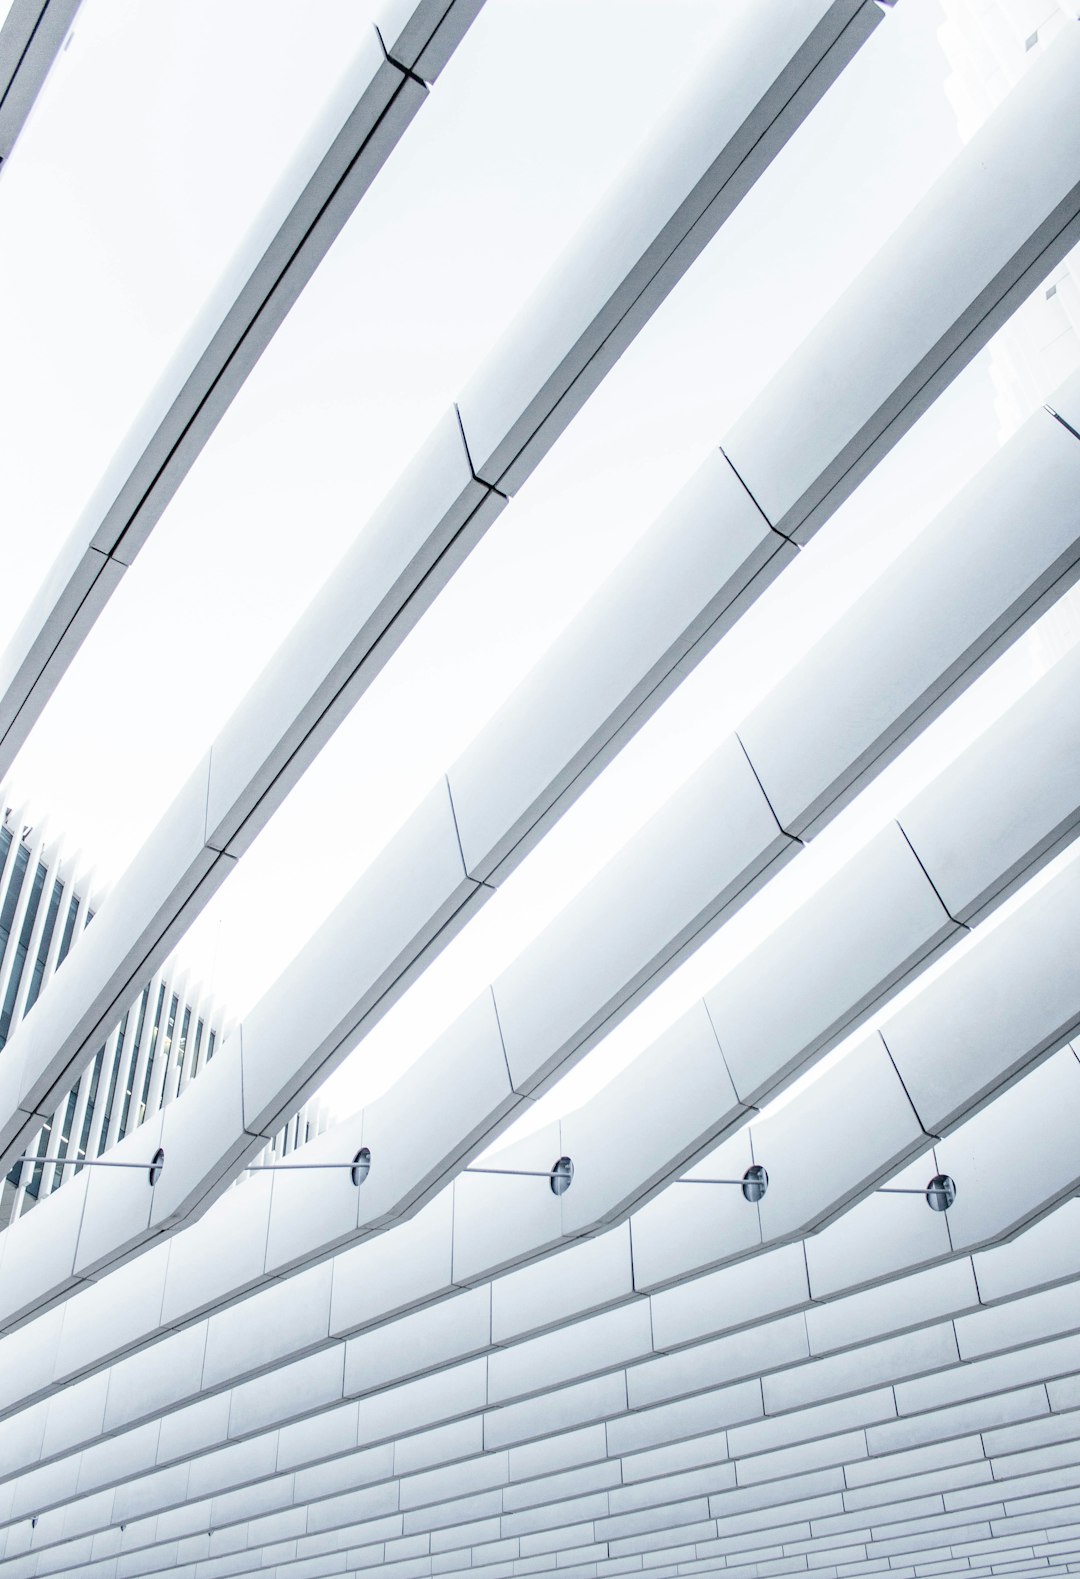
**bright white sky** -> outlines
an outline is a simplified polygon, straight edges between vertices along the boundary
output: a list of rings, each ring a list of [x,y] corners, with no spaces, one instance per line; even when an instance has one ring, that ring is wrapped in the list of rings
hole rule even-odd
[[[89,639],[15,765],[13,788],[92,857],[104,881],[118,873],[388,487],[708,48],[721,42],[745,0],[490,0],[387,166],[228,414]],[[181,946],[179,958],[241,1017],[393,831],[957,151],[960,142],[944,91],[938,0],[902,0],[666,304],[345,724]],[[118,445],[378,9],[366,0],[88,0],[0,184],[0,479],[5,617],[12,627]],[[344,1108],[384,1086],[673,791],[808,644],[992,453],[998,441],[985,357],[968,370],[375,1031],[333,1084]],[[853,850],[1031,679],[1037,642],[1010,657],[599,1049],[548,1100],[562,1107],[593,1090]]]

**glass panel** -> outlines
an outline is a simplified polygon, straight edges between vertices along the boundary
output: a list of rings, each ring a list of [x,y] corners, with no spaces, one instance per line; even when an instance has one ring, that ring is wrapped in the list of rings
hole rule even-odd
[[[81,902],[77,895],[73,895],[70,901],[67,917],[58,954],[57,967],[62,964],[67,955],[72,942],[76,922]]]
[[[78,1096],[78,1086],[70,1093],[64,1108],[64,1116],[56,1155],[58,1159],[66,1159],[69,1149],[71,1129]],[[67,1173],[75,1171],[59,1167],[52,1167],[42,1170],[51,1176],[44,1180],[44,1193],[48,1195],[61,1186]]]
[[[52,1168],[46,1169],[40,1161],[34,1167],[26,1186],[26,1194],[38,1200],[45,1174],[54,1172]],[[40,1132],[35,1154],[39,1158],[45,1158],[52,1132],[54,1119],[50,1118]]]
[[[29,849],[20,843],[0,909],[0,961],[4,958],[29,859]]]
[[[197,1021],[192,1070],[193,1077],[198,1073],[199,1067],[200,1052],[204,1028],[203,1020],[201,1018]]]
[[[171,1060],[172,1046],[178,1003],[178,997],[174,994],[171,1000],[165,1039],[161,1051],[161,1061],[163,1069],[158,1101],[159,1111],[164,1105],[169,1078],[169,1065]]]
[[[40,992],[53,935],[64,890],[64,883],[58,878],[54,883],[27,996],[26,1013],[32,1008]]]
[[[106,1148],[120,1068],[122,1063],[122,1056],[129,1015],[125,1014],[120,1024],[116,1046],[112,1059],[107,1098],[95,1154],[100,1155]]]
[[[107,1049],[103,1046],[97,1053],[91,1072],[87,1100],[78,1147],[78,1155],[84,1158],[87,1154],[87,1150],[99,1088],[101,1072]],[[77,1167],[71,1171],[77,1172],[81,1170]]]
[[[124,1098],[119,1129],[118,1138],[123,1139],[127,1131],[131,1103],[139,1048],[141,1044],[150,990],[149,985],[141,995],[137,1025],[129,1059]]]
[[[182,1078],[191,1016],[192,1012],[190,1006],[185,1006],[177,1054],[177,1078],[176,1087],[178,1091]]]
[[[165,994],[165,985],[161,984],[151,1034],[150,1042],[144,1068],[144,1076],[136,1123],[136,1127],[143,1122],[146,1112],[149,1089],[154,1069],[157,1050],[159,1032],[161,1028]]]

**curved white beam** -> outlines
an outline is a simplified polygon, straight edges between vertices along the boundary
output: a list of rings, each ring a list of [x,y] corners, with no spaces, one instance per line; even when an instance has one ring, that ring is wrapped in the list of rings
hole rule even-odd
[[[455,416],[450,416],[245,703],[114,893],[62,988],[42,997],[34,1035],[9,1049],[11,1066],[21,1063],[16,1112],[0,1131],[9,1154],[86,1051],[131,984],[176,938],[248,844],[456,561],[502,503],[502,495],[478,480],[488,457],[506,448],[491,424],[471,430],[463,416],[471,459],[465,455]],[[938,384],[924,377],[929,361],[950,377],[996,324],[998,308],[1069,242],[1080,199],[1069,147],[1047,151],[1043,128],[1055,98],[1070,103],[1080,78],[1080,44],[1071,32],[1000,112],[983,145],[974,142],[925,205],[900,230],[871,276],[881,290],[887,278],[921,277],[925,316],[905,362],[864,287],[849,327],[867,351],[882,339],[876,377],[860,393],[862,427],[874,429],[878,448],[924,408]],[[642,289],[610,334],[597,343],[612,297],[612,265],[596,265],[598,241],[591,235],[533,309],[537,323],[560,313],[564,336],[505,353],[519,370],[510,381],[533,422],[539,398],[564,420],[585,385],[574,369],[589,345],[601,369],[673,280],[672,271],[689,261],[678,235],[702,245],[701,216],[720,223],[714,184],[723,177],[723,202],[730,206],[789,124],[781,116],[731,175],[731,139],[702,157],[701,126],[714,124],[720,97],[709,79],[701,112],[668,143],[663,162],[678,170],[677,191],[693,195],[670,210],[671,178],[642,180],[651,231],[662,208],[665,263],[656,275],[653,253],[638,254],[643,219],[637,217],[631,239],[620,234],[617,297],[625,307],[625,283],[633,278]],[[986,245],[973,264],[967,233],[945,227],[944,245],[954,247],[950,280],[963,282],[943,300],[923,263],[912,271],[907,260],[926,251],[922,231],[952,199],[962,215],[984,207],[994,215]],[[1033,149],[1017,225],[1001,227],[1001,181],[1008,179],[1019,146]],[[820,476],[828,479],[851,444],[829,426],[818,449]],[[453,908],[480,901],[466,808],[462,808],[467,870]],[[554,437],[553,416],[540,423],[511,466],[539,453]],[[822,342],[813,353],[827,382],[834,376],[836,350]],[[515,404],[494,401],[516,454]],[[511,376],[498,356],[483,376],[498,391]],[[738,121],[751,86],[744,74],[732,96]],[[619,222],[638,207],[639,192],[619,201]],[[859,11],[832,52],[857,28],[871,25]],[[775,79],[762,101],[775,116]],[[783,395],[770,389],[762,399],[764,409]],[[606,726],[608,739],[621,726],[618,714]],[[785,46],[795,47],[785,10]],[[754,8],[755,26],[764,24],[765,9]],[[596,233],[603,238],[613,227],[606,218]],[[417,965],[415,957],[400,961],[399,972]]]
[[[13,0],[0,30],[0,163],[8,158],[50,70],[63,45],[79,7],[80,0]]]

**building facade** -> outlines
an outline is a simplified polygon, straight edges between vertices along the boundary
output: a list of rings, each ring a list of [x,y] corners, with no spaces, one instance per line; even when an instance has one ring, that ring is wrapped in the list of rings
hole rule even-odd
[[[83,1160],[97,1158],[184,1091],[211,1059],[229,1027],[223,1008],[206,988],[168,961],[141,989],[66,1097],[25,1151],[29,1161],[14,1164],[0,1186],[0,1228],[23,1214],[79,1171]],[[98,898],[93,872],[27,808],[10,805],[4,794],[0,824],[0,1053],[93,919]],[[328,1119],[317,1100],[307,1103],[274,1138],[261,1161],[282,1157],[326,1127]]]

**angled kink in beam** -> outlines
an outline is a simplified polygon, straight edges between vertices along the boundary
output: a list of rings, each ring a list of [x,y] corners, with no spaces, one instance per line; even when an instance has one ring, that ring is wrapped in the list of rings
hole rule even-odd
[[[354,56],[307,139],[151,394],[142,412],[117,451],[29,609],[0,658],[0,775],[7,770],[95,621],[282,321],[424,102],[428,89],[479,12],[484,0],[397,0],[378,27],[365,26]],[[39,39],[53,38],[60,15],[74,12],[72,3],[18,0],[0,36],[0,69],[7,31],[32,12],[43,13],[26,58],[35,59]],[[0,157],[6,105],[0,101]]]
[[[670,1191],[634,1217],[635,1285],[642,1289],[698,1275],[723,1260],[752,1254],[828,1221],[848,1201],[874,1185],[891,1160],[928,1146],[925,1131],[944,1127],[939,1107],[928,1107],[921,1070],[935,1068],[941,1041],[963,1022],[964,1005],[986,999],[986,983],[997,982],[999,999],[989,1005],[987,1025],[970,1026],[982,1054],[978,1085],[967,1084],[965,1066],[954,1052],[955,1088],[971,1106],[1013,1077],[1070,1022],[1070,945],[1078,896],[1075,868],[1037,895],[1012,919],[957,961],[928,994],[886,1024],[905,1078],[926,1115],[920,1126],[876,1039],[793,1106],[791,1121],[782,1112],[730,1141],[721,1162],[704,1171],[741,1174],[755,1157],[775,1158],[769,1199],[748,1213],[743,1202],[672,1201]],[[551,1159],[547,1153],[568,1146],[581,1159],[577,1186],[562,1199],[523,1197],[520,1212],[472,1178],[458,1180],[442,1226],[429,1215],[418,1244],[394,1236],[394,1261],[404,1254],[413,1303],[447,1298],[442,1268],[471,1283],[544,1253],[572,1236],[595,1233],[657,1189],[744,1113],[703,1007],[684,1017],[611,1090],[518,1149],[506,1162],[531,1167]],[[359,1200],[350,1188],[307,1187],[310,1176],[296,1169],[273,1199],[250,1188],[229,1195],[204,1222],[175,1240],[167,1264],[156,1254],[138,1265],[139,1286],[154,1289],[154,1307],[168,1326],[236,1297],[252,1282],[237,1283],[231,1264],[221,1278],[207,1247],[236,1244],[242,1265],[276,1278],[313,1252],[311,1222],[345,1239],[386,1214],[386,1193],[397,1192],[398,1203],[433,1179],[433,1149],[445,1144],[436,1127],[460,1085],[476,1083],[475,1048],[445,1045],[445,1073],[421,1072],[408,1088],[375,1105],[354,1126],[370,1143],[376,1163]],[[806,1046],[818,1046],[821,1019],[835,1024],[841,992],[865,1006],[870,979],[893,981],[899,964],[933,944],[948,921],[917,863],[909,852],[907,880],[895,865],[907,846],[896,833],[884,862],[873,852],[857,883],[844,871],[778,941],[778,956],[812,952],[804,974],[819,1000],[803,1005],[802,975],[787,973],[798,1010],[774,1030],[768,1068],[738,1034],[741,1001],[769,992],[771,943],[707,1001],[725,1047],[732,1041],[740,1086],[745,1066],[764,1092],[793,1072],[792,1027]],[[1015,878],[1020,845],[1046,853],[1048,832],[1060,837],[1073,740],[1059,741],[1055,702],[1069,696],[1079,661],[1060,665],[973,747],[974,766],[961,758],[922,798],[939,809],[934,822],[955,866],[984,910],[988,895]],[[957,1247],[1012,1231],[1074,1187],[1078,1161],[1067,1137],[1054,1147],[1054,1164],[1009,1188],[1001,1200],[966,1191],[949,1219]],[[336,1330],[394,1311],[396,1281],[377,1246],[357,1247],[335,1270]],[[50,1246],[67,1263],[89,1263],[104,1217],[123,1222],[122,1200],[94,1193],[61,1211],[65,1191],[40,1208],[50,1214]],[[984,1178],[1001,1139],[1000,1118],[947,1141],[930,1172]],[[32,1308],[50,1296],[26,1230],[8,1234],[2,1281],[17,1307]],[[1022,799],[1042,802],[1023,831],[1011,829],[1009,808],[998,798],[998,822],[990,807],[966,848],[964,809],[981,780],[1011,783]],[[1069,1089],[1056,1090],[1032,1138],[1068,1119]],[[850,919],[851,941],[836,945],[834,924],[860,893],[865,913]],[[348,1124],[307,1150],[320,1156],[351,1143]],[[246,1324],[284,1335],[281,1320],[257,1316],[255,1305],[237,1311]],[[579,1283],[592,1288],[591,1248],[575,1250]],[[78,1322],[84,1364],[97,1323],[87,1311]],[[864,958],[832,969],[813,946],[823,935],[827,953]],[[1026,1128],[1014,1103],[1004,1122],[1019,1135]],[[100,1336],[115,1345],[119,1327],[111,1316]],[[945,1117],[954,1122],[964,1113],[954,1094]],[[437,1113],[425,1112],[420,1093],[435,1094]],[[625,1115],[613,1137],[609,1106]],[[89,1242],[73,1239],[81,1215]],[[871,1235],[872,1243],[895,1244],[895,1235]],[[785,1179],[784,1198],[774,1200],[777,1176]],[[999,866],[998,888],[990,880],[994,859]]]
[[[681,1039],[637,1061],[630,1082],[659,1081],[648,1100],[627,1106],[636,1128],[605,1203],[588,1190],[580,1223],[583,1232],[618,1216],[838,1039],[848,1025],[927,960],[1075,830],[1076,802],[1069,773],[1079,719],[1068,703],[1079,658],[1065,659],[907,810],[899,827],[884,830],[709,996]],[[1041,412],[891,566],[742,727],[753,741],[758,712],[807,715],[814,749],[794,740],[792,774],[775,755],[757,777],[768,793],[783,766],[789,788],[799,778],[803,802],[820,801],[824,782],[840,805],[876,761],[909,739],[1070,574],[1080,555],[1073,499],[1080,477],[1080,444]],[[293,1177],[274,1207],[305,1225],[296,1247],[312,1260],[363,1226],[385,1227],[441,1183],[518,1105],[516,1024],[545,1022],[529,1005],[529,977],[588,983],[583,995],[565,988],[581,1021],[572,1037],[546,1050],[543,1062],[556,1068],[632,1002],[637,982],[670,965],[701,924],[711,924],[760,877],[759,852],[729,849],[728,894],[720,880],[726,845],[704,840],[722,780],[731,828],[736,784],[759,802],[764,826],[775,828],[735,738],[611,870],[633,891],[666,895],[660,932],[624,934],[623,905],[606,906],[600,881],[493,986],[501,1032],[490,999],[481,999],[365,1117],[362,1137],[338,1136],[337,1161],[363,1145],[380,1153],[378,1176],[360,1203],[305,1215],[316,1198]],[[174,1229],[197,1211],[268,1132],[349,1044],[429,918],[451,903],[464,879],[449,802],[441,790],[356,887],[178,1105],[125,1141],[121,1154],[140,1161],[163,1141],[172,1163],[154,1201],[77,1184],[95,1202],[65,1276],[98,1275],[161,1228]],[[4,1320],[49,1298],[51,1271],[9,1262]],[[599,1144],[605,1126],[595,1103],[572,1118],[561,1150],[538,1163]],[[667,1061],[687,1057],[679,1090],[702,1090],[662,1124]],[[850,678],[842,694],[827,679],[832,649],[842,650]],[[588,996],[612,965],[630,972],[609,998]],[[59,1217],[77,1211],[71,1195],[38,1208],[56,1215],[55,1244],[66,1241]],[[719,887],[705,910],[687,870]],[[691,929],[683,939],[660,936],[679,912]],[[1023,815],[1000,797],[1002,784],[1019,793]],[[559,956],[556,965],[529,966],[550,945]],[[728,1073],[716,1058],[709,1016],[725,1051]],[[432,858],[439,829],[447,856],[440,869]],[[968,573],[974,557],[986,564],[975,588]],[[16,1225],[9,1247],[37,1240]],[[781,999],[767,985],[779,975],[790,985]],[[437,892],[416,880],[441,869]],[[917,616],[923,640],[908,639]]]
[[[27,1039],[9,1044],[5,1064],[18,1089],[13,1101],[0,1073],[0,1139],[13,1156],[19,1144],[10,1122],[27,1137],[38,1127],[37,1114],[87,1056],[97,1027],[108,1021],[119,998],[167,952],[506,501],[503,492],[477,479],[457,410],[449,411],[252,690],[96,918],[65,983],[64,1004],[44,993]],[[547,444],[577,408],[569,392],[589,368],[594,382],[630,340],[882,18],[874,0],[763,0],[745,12],[745,24],[720,53],[542,289],[529,311],[545,329],[541,354],[522,352],[517,331],[510,341],[516,403],[502,414],[545,408]],[[137,533],[156,496],[142,480],[132,493],[142,504],[130,530],[124,511],[103,538],[92,518],[59,579],[65,611],[58,624],[45,612],[25,637],[14,658],[15,712],[71,619],[82,628],[93,611],[86,592],[103,574],[119,575],[124,542]],[[501,352],[475,388],[502,387]],[[0,702],[0,725],[13,725],[15,715]]]
[[[80,0],[13,0],[0,30],[0,164],[8,158],[50,70],[63,45],[79,7]]]

